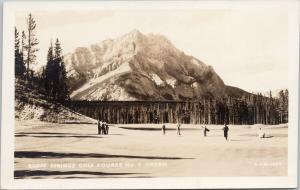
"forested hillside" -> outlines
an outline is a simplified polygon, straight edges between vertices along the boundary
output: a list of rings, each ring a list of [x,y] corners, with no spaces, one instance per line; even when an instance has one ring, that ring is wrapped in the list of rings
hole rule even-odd
[[[22,78],[16,78],[15,83],[15,118],[21,120],[37,120],[56,123],[92,123],[95,121],[90,118],[75,112],[66,107],[54,100],[47,97],[43,92],[38,84],[33,82],[29,84]]]

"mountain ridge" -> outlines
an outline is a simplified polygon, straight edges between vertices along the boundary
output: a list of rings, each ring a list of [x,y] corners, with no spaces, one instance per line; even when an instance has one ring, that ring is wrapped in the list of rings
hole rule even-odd
[[[212,66],[208,65],[176,48],[165,36],[154,34],[144,34],[137,30],[134,30],[118,38],[105,40],[100,43],[92,45],[88,47],[79,47],[72,53],[66,55],[65,60],[68,72],[68,76],[72,90],[71,98],[75,100],[192,100],[202,98],[213,98],[225,96],[239,96],[248,92],[235,88],[228,87],[214,70]]]

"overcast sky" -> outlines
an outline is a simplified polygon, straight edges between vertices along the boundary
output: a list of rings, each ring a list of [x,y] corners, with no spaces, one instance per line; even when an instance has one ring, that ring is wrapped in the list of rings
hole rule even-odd
[[[179,49],[213,67],[227,85],[235,86],[251,92],[274,90],[288,87],[288,13],[284,10],[263,10],[192,10],[164,11],[160,10],[138,11],[137,10],[131,11],[120,10],[116,11],[66,11],[32,12],[37,24],[37,37],[40,42],[39,46],[38,59],[39,64],[45,64],[47,51],[51,39],[59,38],[62,44],[64,53],[72,52],[77,47],[88,46],[95,43],[98,43],[108,38],[116,38],[134,29],[146,34],[151,33],[164,34]],[[19,30],[25,29],[26,23],[26,19],[28,12],[18,12],[16,15],[16,25]]]

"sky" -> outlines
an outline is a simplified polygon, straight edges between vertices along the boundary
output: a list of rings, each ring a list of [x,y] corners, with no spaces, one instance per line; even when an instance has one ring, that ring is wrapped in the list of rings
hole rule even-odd
[[[37,23],[37,37],[40,43],[38,44],[39,51],[37,55],[38,66],[45,65],[47,52],[51,40],[54,41],[57,37],[61,41],[64,54],[65,53],[73,52],[77,47],[86,47],[92,44],[98,43],[109,38],[113,39],[121,36],[135,29],[145,34],[152,33],[165,35],[177,48],[211,66],[223,80],[225,84],[238,87],[251,92],[265,92],[270,90],[274,90],[288,88],[288,12],[283,9],[250,9],[238,10],[224,9],[208,10],[145,10],[141,11],[137,10],[101,10],[79,11],[33,11],[32,13]],[[26,29],[26,19],[29,12],[16,12],[16,28],[21,31]]]

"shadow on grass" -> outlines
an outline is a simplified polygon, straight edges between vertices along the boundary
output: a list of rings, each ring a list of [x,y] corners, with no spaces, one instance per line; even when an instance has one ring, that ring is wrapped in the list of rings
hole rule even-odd
[[[87,153],[69,153],[49,152],[31,151],[15,151],[14,154],[15,158],[44,158],[48,159],[57,158],[123,158],[142,159],[155,159],[170,160],[189,159],[194,159],[192,158],[170,157],[150,156],[142,156],[122,155],[115,155],[107,154]]]
[[[268,136],[262,137],[265,138],[271,138],[275,137],[270,135]]]
[[[15,137],[27,137],[42,138],[103,138],[99,136],[81,135],[30,135],[16,134]]]
[[[60,133],[46,132],[18,132],[20,133],[16,133],[16,135],[36,135],[34,134],[41,135],[79,135],[79,133]]]
[[[62,133],[44,132],[18,132],[20,133],[15,133],[15,137],[32,137],[43,138],[54,137],[58,138],[63,137],[67,137],[90,138],[102,138],[94,135],[99,135],[97,134],[86,134],[82,135],[78,133]],[[123,136],[123,134],[108,134],[111,136]]]
[[[143,173],[112,173],[102,172],[84,171],[56,171],[38,170],[16,170],[18,171],[14,171],[14,177],[17,179],[29,177],[39,178],[42,176],[53,176],[70,175],[84,175],[103,176],[115,176],[122,175],[145,174]],[[80,178],[80,176],[79,177],[73,176],[75,177],[66,176],[61,178]]]
[[[75,176],[61,177],[56,177],[53,179],[85,179],[100,178],[154,178],[150,176],[124,176],[118,175],[120,176],[114,175],[112,176],[92,176],[94,177],[90,176],[89,177],[77,176],[79,177]],[[32,177],[32,179],[43,179],[40,177]],[[134,174],[133,172],[132,175]]]

